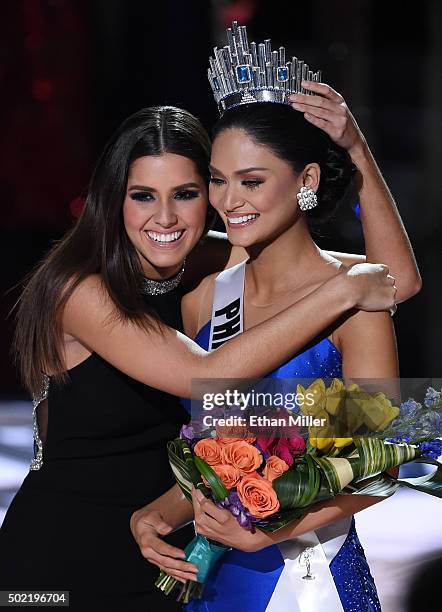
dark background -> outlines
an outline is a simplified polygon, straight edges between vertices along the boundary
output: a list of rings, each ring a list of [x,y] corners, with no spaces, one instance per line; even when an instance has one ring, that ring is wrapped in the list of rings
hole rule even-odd
[[[1,110],[0,219],[1,278],[0,347],[0,393],[2,397],[23,397],[9,351],[13,319],[7,316],[18,294],[17,284],[77,217],[94,161],[110,134],[125,117],[144,106],[163,104],[182,106],[198,116],[209,130],[218,115],[206,79],[208,57],[214,44],[224,45],[224,29],[234,17],[248,28],[250,41],[272,37],[273,46],[286,45],[287,56],[296,55],[323,72],[323,78],[343,95],[357,119],[395,197],[415,250],[425,285],[419,295],[399,307],[395,319],[403,377],[441,377],[440,352],[442,296],[440,277],[442,271],[440,178],[442,171],[442,4],[437,0],[423,0],[418,3],[400,3],[375,0],[281,1],[163,0],[159,2],[131,0],[13,0],[0,3],[0,106]],[[360,224],[350,203],[319,244],[337,250],[363,252]]]

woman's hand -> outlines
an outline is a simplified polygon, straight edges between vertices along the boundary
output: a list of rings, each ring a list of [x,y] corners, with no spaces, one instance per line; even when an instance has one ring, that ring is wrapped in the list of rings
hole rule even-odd
[[[370,311],[374,311],[389,310],[392,316],[396,309],[395,298],[397,290],[394,277],[390,275],[388,266],[381,264],[374,264],[365,263],[361,264],[357,264],[345,270],[345,279],[352,294],[355,298],[355,307],[361,310]]]
[[[327,84],[308,81],[302,81],[302,87],[313,92],[318,95],[296,94],[289,95],[294,109],[303,112],[306,120],[325,131],[336,144],[347,150],[350,155],[362,148],[365,144],[365,139],[355,119],[346,104],[342,96]]]
[[[157,566],[171,576],[183,583],[187,580],[191,580],[196,581],[196,576],[198,569],[196,566],[183,560],[186,557],[184,551],[169,544],[163,541],[160,536],[164,536],[171,532],[172,527],[164,521],[160,512],[146,508],[143,508],[133,513],[130,523],[131,531],[140,549],[143,556],[151,563]]]
[[[253,533],[241,527],[235,517],[227,510],[217,506],[203,495],[200,491],[193,489],[192,494],[195,518],[195,529],[197,533],[203,535],[207,538],[228,546],[247,552],[254,552],[271,545],[273,542],[269,536],[260,530]]]

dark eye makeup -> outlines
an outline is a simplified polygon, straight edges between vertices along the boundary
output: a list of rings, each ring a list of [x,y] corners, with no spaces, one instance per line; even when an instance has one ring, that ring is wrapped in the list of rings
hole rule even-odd
[[[184,200],[190,200],[199,197],[200,193],[200,192],[196,190],[184,189],[186,190],[181,190],[177,192],[174,196],[175,199]]]
[[[147,191],[139,191],[135,192],[132,192],[129,197],[133,200],[141,202],[145,202],[150,201],[154,199],[152,193]]]
[[[264,184],[264,180],[260,179],[249,179],[247,180],[243,180],[242,179],[241,184],[247,188],[252,190],[258,188],[263,182]],[[222,179],[211,177],[210,179],[210,183],[216,186],[220,186],[226,182]]]
[[[177,200],[190,200],[199,197],[200,193],[199,191],[192,189],[183,189],[175,193],[173,197]],[[147,202],[151,201],[155,199],[152,193],[148,191],[135,191],[130,194],[130,198],[136,201],[143,202]]]
[[[244,180],[242,181],[242,185],[246,186],[248,189],[252,189],[252,190],[257,188],[265,181],[258,179],[254,179],[252,180]]]

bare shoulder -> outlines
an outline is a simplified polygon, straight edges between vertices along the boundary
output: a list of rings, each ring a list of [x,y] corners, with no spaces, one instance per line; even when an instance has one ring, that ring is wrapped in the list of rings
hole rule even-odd
[[[95,274],[88,276],[79,283],[68,298],[61,313],[63,329],[65,333],[76,337],[75,331],[78,326],[86,315],[88,319],[93,319],[101,323],[117,312],[114,304],[106,290],[99,275]]]
[[[104,305],[106,304],[110,304],[110,299],[104,287],[101,277],[97,274],[92,274],[83,279],[75,288],[65,303],[67,308],[78,307],[86,307],[88,304],[82,301],[90,297],[93,306],[97,302]],[[69,288],[69,284],[66,287],[67,290]]]
[[[182,299],[181,306],[184,329],[187,336],[191,338],[195,337],[200,328],[210,317],[213,299],[213,291],[216,278],[220,272],[216,272],[203,278],[196,288],[184,295]]]

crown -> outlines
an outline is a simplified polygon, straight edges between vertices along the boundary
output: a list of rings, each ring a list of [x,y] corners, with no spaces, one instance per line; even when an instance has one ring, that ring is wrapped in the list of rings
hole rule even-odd
[[[239,26],[235,20],[227,31],[227,45],[221,49],[214,47],[214,57],[209,58],[210,66],[208,70],[208,76],[220,114],[229,108],[240,105],[256,102],[268,102],[290,104],[288,96],[293,93],[315,94],[301,87],[301,81],[321,82],[321,71],[313,72],[305,62],[293,56],[291,61],[286,62],[285,48],[281,47],[277,50],[272,50],[270,38],[261,43],[248,42],[246,26]]]

